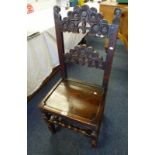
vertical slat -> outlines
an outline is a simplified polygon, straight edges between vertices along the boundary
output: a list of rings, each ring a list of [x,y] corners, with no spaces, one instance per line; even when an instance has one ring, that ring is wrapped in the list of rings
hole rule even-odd
[[[64,57],[64,51],[65,53],[64,48],[64,44],[63,35],[61,23],[61,15],[59,14],[60,10],[61,9],[57,6],[55,6],[53,12],[54,10],[54,14],[55,26],[56,36],[57,46],[60,64],[61,70],[60,68],[61,72],[62,79],[64,79],[67,77],[66,66],[65,68]]]

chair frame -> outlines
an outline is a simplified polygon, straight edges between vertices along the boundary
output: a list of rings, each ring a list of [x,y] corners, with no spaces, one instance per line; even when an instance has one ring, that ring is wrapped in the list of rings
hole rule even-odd
[[[83,134],[92,138],[91,145],[92,143],[92,147],[96,147],[100,129],[101,121],[104,110],[105,103],[108,86],[113,59],[119,26],[121,11],[119,8],[116,8],[114,12],[114,17],[113,22],[111,25],[103,18],[101,14],[99,14],[95,8],[90,8],[86,5],[80,7],[75,7],[73,11],[68,11],[68,16],[62,20],[60,13],[60,8],[57,6],[54,7],[54,15],[56,35],[58,52],[59,56],[61,75],[62,79],[58,82],[46,96],[39,105],[41,111],[44,119],[47,123],[50,130],[55,133],[59,127],[67,128]],[[67,79],[66,65],[66,61],[70,61],[69,58],[73,56],[73,52],[78,51],[84,50],[85,56],[88,48],[84,46],[81,47],[77,46],[69,54],[65,54],[63,36],[63,32],[67,31],[75,33],[79,33],[80,28],[82,31],[82,33],[86,33],[87,29],[89,32],[89,34],[96,35],[103,37],[104,36],[108,36],[108,43],[106,51],[106,57],[105,61],[101,61],[103,60],[95,54],[90,60],[90,62],[88,66],[93,67],[99,68],[104,70],[103,80],[102,87],[103,91],[104,91],[102,99],[103,105],[100,110],[100,119],[95,127],[88,123],[87,124],[64,115],[59,115],[52,111],[52,112],[47,108],[44,107],[44,103],[46,99],[55,89],[59,83],[63,80]],[[78,58],[79,59],[74,59],[75,63],[81,63],[83,66],[86,62]],[[78,15],[82,9],[83,17]],[[68,120],[68,123],[63,122],[62,119]],[[86,23],[89,23],[90,27],[87,27]],[[95,52],[91,49],[89,49],[91,53]],[[80,128],[79,125],[83,125],[83,128]],[[84,15],[87,11],[87,17]],[[94,63],[94,61],[97,62],[98,63]],[[78,24],[81,23],[81,26]],[[65,57],[65,62],[64,60]],[[88,83],[83,83],[86,84]]]

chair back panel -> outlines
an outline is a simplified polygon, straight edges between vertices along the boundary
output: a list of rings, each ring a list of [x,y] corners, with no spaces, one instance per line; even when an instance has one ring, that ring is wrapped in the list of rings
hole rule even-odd
[[[119,22],[121,14],[121,10],[117,8],[115,9],[114,14],[113,22],[111,25],[107,23],[107,21],[103,18],[101,14],[97,13],[97,10],[94,8],[90,8],[86,5],[85,5],[81,7],[75,7],[73,11],[69,11],[68,13],[68,17],[61,19],[61,15],[58,13],[62,10],[57,6],[54,7],[54,14],[55,24],[56,34],[57,44],[59,56],[61,71],[62,78],[65,79],[67,76],[66,67],[65,63],[70,62],[83,65],[87,65],[89,67],[93,67],[98,68],[104,70],[103,80],[103,84],[102,85],[106,93],[108,87],[108,83],[110,75],[115,47],[117,36],[119,26]],[[69,53],[65,53],[64,46],[63,36],[63,32],[68,31],[68,32],[79,33],[80,29],[82,30],[82,33],[86,33],[87,29],[89,33],[96,35],[100,37],[106,37],[108,41],[108,43],[106,51],[107,52],[105,60],[104,61],[102,57],[100,57],[98,53],[94,51],[92,47],[83,46],[77,46],[73,49],[70,50]]]

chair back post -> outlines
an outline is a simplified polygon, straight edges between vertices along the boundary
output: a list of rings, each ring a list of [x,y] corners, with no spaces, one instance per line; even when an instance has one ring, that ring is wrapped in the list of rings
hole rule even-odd
[[[65,52],[64,49],[64,45],[63,34],[61,22],[61,15],[59,14],[60,10],[61,9],[57,6],[54,6],[53,10],[54,14],[55,27],[56,35],[57,46],[59,58],[60,64],[61,70],[60,68],[61,72],[61,76],[63,80],[64,79],[68,76],[67,75],[65,64],[63,58],[64,60],[64,56],[63,56]]]
[[[102,85],[104,89],[104,95],[105,97],[107,92],[108,86],[108,84],[109,80],[112,67],[113,58],[115,50],[116,43],[118,32],[120,20],[121,14],[121,9],[117,8],[116,8],[114,12],[114,16],[113,21],[109,28],[109,36],[108,34],[109,42],[108,49],[107,51],[106,62],[105,66],[106,65],[103,78],[103,83]]]

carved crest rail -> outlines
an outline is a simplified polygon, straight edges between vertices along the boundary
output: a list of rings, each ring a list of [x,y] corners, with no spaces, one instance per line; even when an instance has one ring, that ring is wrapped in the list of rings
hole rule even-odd
[[[103,16],[99,13],[97,13],[97,9],[93,7],[91,8],[90,9],[88,5],[85,5],[81,7],[77,6],[73,8],[75,9],[73,11],[69,11],[67,17],[63,18],[62,23],[62,31],[64,32],[68,31],[69,32],[79,33],[80,29],[84,35],[87,31],[91,34],[97,35],[101,37],[109,35],[108,34],[109,26],[107,20],[103,19]],[[60,11],[60,10],[59,6],[55,7],[55,11],[58,15]]]

